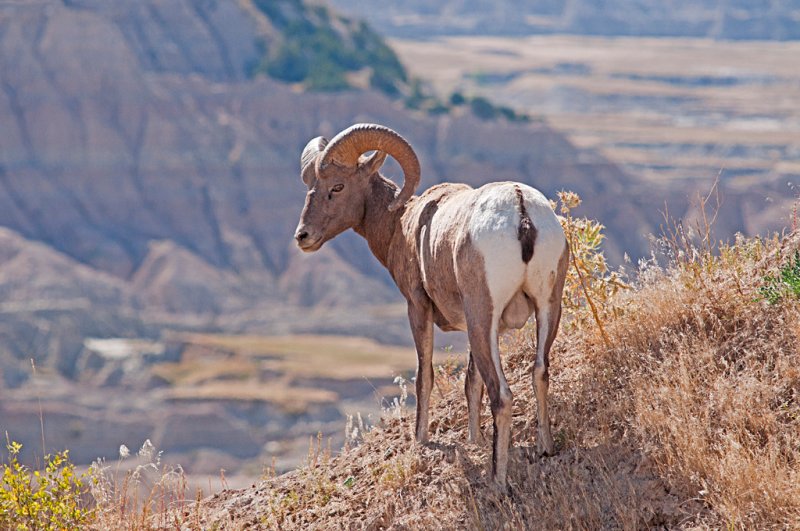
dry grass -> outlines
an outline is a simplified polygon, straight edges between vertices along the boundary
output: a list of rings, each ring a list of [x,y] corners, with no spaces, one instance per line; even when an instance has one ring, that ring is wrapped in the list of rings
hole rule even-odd
[[[670,271],[644,283],[628,307],[628,318],[611,323],[609,330],[614,349],[594,348],[592,379],[596,386],[585,386],[585,401],[602,400],[600,389],[614,389],[616,407],[598,408],[591,413],[610,431],[628,428],[655,462],[672,487],[694,495],[711,508],[719,524],[744,528],[795,527],[800,524],[800,372],[797,367],[800,353],[800,306],[795,299],[771,306],[759,296],[758,289],[768,271],[775,268],[776,255],[785,256],[778,241],[763,244],[755,239],[724,250],[721,258]]]
[[[551,373],[552,412],[558,455],[545,459],[535,458],[535,399],[531,388],[532,328],[504,338],[505,366],[515,399],[509,494],[492,489],[487,478],[490,447],[466,444],[466,415],[462,374],[438,370],[439,393],[433,393],[431,445],[419,446],[413,442],[413,412],[401,407],[365,436],[360,444],[337,457],[312,460],[300,470],[241,491],[225,491],[204,502],[200,525],[222,529],[261,528],[304,529],[352,528],[431,529],[563,528],[570,529],[709,528],[748,529],[783,529],[800,527],[800,303],[791,297],[770,305],[758,295],[760,285],[800,243],[798,234],[775,240],[741,240],[713,255],[697,249],[664,269],[651,265],[640,275],[634,289],[616,294],[613,304],[622,310],[606,317],[607,346],[594,327],[567,328],[557,340]],[[485,409],[483,432],[490,438],[491,422]]]
[[[91,496],[95,505],[94,520],[88,529],[103,531],[109,530],[126,531],[150,531],[172,529],[201,529],[200,522],[202,493],[199,489],[192,495],[182,468],[165,466],[161,461],[161,456],[147,439],[136,457],[127,458],[127,452],[113,465],[101,460],[94,462],[89,472],[92,479]]]

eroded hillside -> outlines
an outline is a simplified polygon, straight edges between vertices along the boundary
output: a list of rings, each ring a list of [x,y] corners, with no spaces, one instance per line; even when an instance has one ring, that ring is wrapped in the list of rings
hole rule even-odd
[[[97,456],[114,457],[119,444],[139,445],[145,436],[162,442],[160,449],[184,459],[187,470],[206,470],[218,455],[230,472],[241,467],[240,459],[266,454],[289,455],[266,445],[282,435],[265,427],[263,412],[277,413],[274,392],[241,393],[222,406],[220,386],[234,382],[269,386],[281,379],[260,365],[268,360],[238,360],[235,353],[209,353],[210,368],[196,366],[192,347],[175,347],[171,332],[357,335],[397,344],[408,341],[406,312],[393,285],[357,235],[344,235],[313,256],[301,255],[291,241],[305,192],[298,174],[299,153],[309,138],[319,134],[330,136],[356,121],[384,122],[409,138],[421,157],[424,187],[448,179],[476,184],[506,179],[531,183],[549,194],[566,187],[597,199],[585,210],[620,234],[612,254],[644,251],[655,198],[628,187],[629,180],[615,165],[591,151],[579,149],[542,121],[479,120],[465,106],[435,115],[407,109],[401,84],[399,96],[372,88],[376,65],[345,53],[338,67],[352,88],[320,93],[307,78],[282,83],[263,74],[285,47],[287,27],[330,24],[328,38],[351,44],[363,39],[386,65],[392,59],[363,26],[288,0],[269,6],[260,2],[112,1],[6,3],[0,7],[0,296],[0,357],[2,426],[29,449],[40,448],[40,427],[29,421],[42,403],[48,449],[81,446],[73,455],[83,463]],[[339,431],[344,410],[319,408],[296,434]],[[179,417],[224,427],[237,435],[226,439],[219,430],[186,435],[163,428]],[[188,381],[158,367],[171,362],[193,375]],[[378,407],[371,388],[357,385],[360,396]],[[324,380],[312,382],[336,394],[341,382]],[[287,377],[289,387],[308,388],[311,383]],[[215,371],[231,357],[236,372]],[[386,174],[400,178],[399,169],[391,163]],[[286,425],[305,418],[295,410]]]
[[[450,178],[477,185],[488,180],[514,179],[534,184],[549,194],[566,187],[599,199],[587,213],[606,219],[611,230],[623,234],[614,253],[643,251],[646,232],[653,228],[646,204],[649,198],[627,196],[627,178],[612,164],[588,151],[577,149],[544,123],[481,122],[466,111],[434,117],[405,110],[402,103],[374,91],[308,92],[258,76],[248,80],[248,68],[259,56],[259,46],[277,39],[265,16],[251,16],[251,4],[127,3],[82,2],[77,4],[44,3],[3,6],[0,112],[4,141],[0,147],[0,224],[14,232],[15,246],[26,240],[42,242],[55,252],[30,251],[44,261],[56,260],[64,270],[85,267],[104,273],[84,284],[80,295],[63,290],[37,294],[36,283],[28,283],[25,293],[10,288],[3,304],[12,313],[57,310],[81,298],[94,302],[88,312],[107,312],[107,322],[126,312],[141,318],[232,330],[250,329],[265,333],[308,331],[371,333],[368,320],[334,323],[305,309],[311,306],[380,305],[397,301],[396,292],[356,236],[342,237],[314,257],[303,257],[292,248],[291,236],[305,193],[298,177],[297,156],[308,138],[320,133],[331,136],[354,121],[386,122],[412,140],[423,162],[423,187]],[[35,353],[40,360],[77,354],[73,345],[70,352]],[[629,197],[608,216],[599,215],[618,196]],[[5,277],[13,287],[15,265],[4,260]],[[405,333],[383,331],[384,341],[401,341]],[[42,300],[38,306],[16,304],[20,299]],[[623,222],[640,228],[634,232],[623,230]],[[5,351],[23,352],[12,342]]]

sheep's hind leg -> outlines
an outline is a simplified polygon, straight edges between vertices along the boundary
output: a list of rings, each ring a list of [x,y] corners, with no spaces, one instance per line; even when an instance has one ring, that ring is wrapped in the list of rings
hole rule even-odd
[[[500,315],[494,317],[487,313],[467,311],[468,335],[474,361],[487,389],[489,395],[494,424],[493,441],[492,473],[495,484],[505,488],[506,482],[509,448],[511,441],[511,426],[513,397],[502,370],[499,355],[497,324]],[[466,307],[471,307],[467,300]]]
[[[560,314],[560,305],[549,304],[536,312],[537,336],[537,355],[532,374],[533,380],[533,385],[537,400],[538,412],[537,451],[538,455],[554,455],[554,443],[551,433],[548,406],[549,374],[549,352],[557,332]]]
[[[554,444],[551,432],[551,426],[548,409],[549,371],[549,353],[558,332],[562,308],[562,296],[569,256],[569,249],[565,247],[557,266],[556,280],[547,299],[536,305],[537,345],[537,354],[532,376],[538,407],[537,451],[538,455],[554,455]],[[539,300],[545,299],[541,296]]]
[[[467,371],[465,381],[465,392],[467,400],[468,418],[469,431],[468,436],[469,442],[479,444],[483,442],[480,423],[481,411],[484,387],[483,381],[473,358],[472,352],[470,351]]]

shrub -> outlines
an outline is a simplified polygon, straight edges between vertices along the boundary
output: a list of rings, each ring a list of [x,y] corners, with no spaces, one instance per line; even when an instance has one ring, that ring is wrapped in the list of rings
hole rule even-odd
[[[483,97],[475,97],[470,100],[470,108],[473,114],[478,118],[482,120],[494,120],[497,116],[497,110],[489,101],[489,100]]]
[[[390,96],[396,97],[400,95],[397,79],[391,72],[387,72],[385,69],[375,66],[370,77],[370,87],[380,91]]]
[[[18,457],[23,445],[15,442],[8,442],[9,462],[2,466],[2,484],[0,488],[0,528],[21,531],[51,531],[80,528],[90,522],[94,516],[94,511],[86,507],[81,498],[88,491],[84,481],[87,474],[76,475],[74,465],[69,461],[68,450],[53,455],[47,454],[44,460],[46,464],[44,470],[33,471],[19,462]]]
[[[482,120],[488,121],[503,118],[510,122],[530,122],[530,117],[526,114],[522,113],[518,113],[509,107],[505,106],[497,106],[493,104],[487,98],[480,96],[469,99],[470,109],[473,115]],[[454,105],[460,105],[466,102],[463,95],[455,93],[451,95],[451,103]]]
[[[800,250],[796,250],[792,259],[791,259],[780,268],[777,274],[769,274],[763,277],[764,284],[759,288],[760,295],[771,304],[777,304],[781,299],[791,297],[796,298],[800,298]]]
[[[358,22],[332,14],[328,8],[318,5],[309,7],[297,0],[259,0],[255,3],[281,32],[281,37],[270,49],[264,48],[260,64],[253,73],[265,73],[273,78],[290,83],[304,83],[309,90],[325,91],[340,90],[350,87],[346,74],[368,68],[372,70],[370,81],[371,86],[391,96],[399,96],[401,86],[407,81],[405,69],[392,49],[365,22]]]
[[[415,78],[411,81],[410,88],[410,95],[406,98],[405,103],[406,108],[411,109],[420,109],[422,105],[428,97],[423,87],[421,80]]]
[[[458,106],[466,104],[466,99],[462,93],[458,92],[453,92],[450,97],[450,104],[454,106]]]
[[[271,59],[266,62],[265,69],[267,74],[275,79],[287,82],[301,82],[309,75],[309,61],[297,43],[287,43],[281,46]]]
[[[501,106],[499,109],[499,113],[507,120],[511,122],[530,122],[530,117],[526,114],[522,113],[518,113],[509,107]]]
[[[315,91],[328,92],[347,90],[350,86],[344,72],[329,63],[320,63],[311,69],[305,80],[307,89]]]
[[[602,232],[604,226],[596,221],[585,218],[574,218],[571,211],[580,205],[581,199],[576,193],[564,191],[558,193],[559,203],[558,207],[561,214],[560,218],[570,250],[570,266],[567,273],[563,296],[563,309],[567,319],[563,326],[570,328],[585,328],[589,320],[594,320],[601,335],[606,343],[608,342],[603,323],[610,317],[620,315],[622,311],[621,303],[613,298],[619,291],[630,287],[625,281],[621,273],[610,271],[601,247],[604,236]]]

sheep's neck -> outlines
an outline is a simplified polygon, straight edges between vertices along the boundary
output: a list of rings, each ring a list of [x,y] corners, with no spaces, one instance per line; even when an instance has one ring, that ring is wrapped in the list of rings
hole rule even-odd
[[[378,176],[370,180],[370,186],[371,190],[366,200],[364,216],[360,225],[354,228],[356,232],[365,238],[371,251],[384,267],[388,267],[388,258],[394,236],[400,233],[399,225],[403,208],[391,213],[387,208],[396,195],[397,187],[390,181]]]

